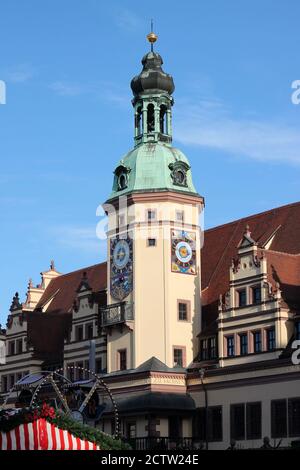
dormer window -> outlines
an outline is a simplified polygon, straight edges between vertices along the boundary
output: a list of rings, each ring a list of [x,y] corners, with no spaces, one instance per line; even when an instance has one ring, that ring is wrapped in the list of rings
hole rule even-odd
[[[206,338],[200,341],[200,355],[201,361],[210,360],[214,360],[217,356],[217,352],[216,337],[214,336],[212,337]]]
[[[243,289],[238,291],[238,305],[239,307],[243,307],[247,305],[247,300],[246,289]]]
[[[177,186],[183,186],[187,187],[187,173],[190,168],[190,166],[186,163],[182,161],[177,161],[175,162],[170,164],[169,167],[171,170],[171,177],[173,181],[173,184]]]
[[[261,303],[261,287],[259,286],[254,286],[256,287],[252,287],[252,302],[253,304],[257,304]]]
[[[127,168],[121,161],[121,163],[116,169],[114,173],[115,173],[116,177],[116,182],[117,188],[115,188],[119,191],[121,191],[127,188],[128,184],[128,175],[130,171],[130,168]]]
[[[125,174],[123,173],[121,173],[118,178],[118,185],[120,190],[122,190],[126,188],[127,184],[127,179]]]

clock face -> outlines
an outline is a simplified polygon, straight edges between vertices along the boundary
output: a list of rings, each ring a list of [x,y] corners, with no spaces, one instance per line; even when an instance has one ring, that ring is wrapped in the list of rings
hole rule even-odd
[[[171,264],[171,268],[173,272],[188,274],[196,274],[196,234],[193,232],[180,231],[176,230],[172,230],[171,237],[172,243]]]
[[[127,240],[119,240],[116,244],[113,250],[113,262],[117,269],[122,269],[126,266],[129,261],[130,257],[130,248],[129,244]]]
[[[175,249],[175,253],[178,260],[182,263],[188,263],[191,261],[193,253],[192,250],[191,246],[185,241],[182,241],[178,242]]]
[[[118,237],[110,240],[110,292],[112,297],[117,300],[121,301],[130,294],[133,288],[133,248],[132,239],[128,237],[125,239],[119,239]]]

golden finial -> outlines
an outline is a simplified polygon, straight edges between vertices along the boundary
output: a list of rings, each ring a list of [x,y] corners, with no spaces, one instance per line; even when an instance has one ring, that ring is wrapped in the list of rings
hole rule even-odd
[[[151,46],[151,50],[153,53],[153,44],[157,41],[158,37],[153,31],[153,20],[151,20],[151,31],[147,36],[147,40],[150,42]]]

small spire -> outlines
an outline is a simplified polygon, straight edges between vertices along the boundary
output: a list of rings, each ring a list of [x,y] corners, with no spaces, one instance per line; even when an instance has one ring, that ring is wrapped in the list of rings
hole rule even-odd
[[[12,303],[10,309],[11,312],[18,310],[22,308],[22,305],[21,305],[18,292],[16,292],[14,297],[13,298]]]
[[[153,44],[157,41],[158,37],[153,31],[153,19],[151,19],[151,32],[147,35],[147,39],[151,45],[151,52],[153,52]]]

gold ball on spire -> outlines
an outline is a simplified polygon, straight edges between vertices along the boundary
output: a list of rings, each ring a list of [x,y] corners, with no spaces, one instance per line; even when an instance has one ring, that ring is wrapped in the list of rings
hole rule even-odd
[[[147,40],[152,44],[153,44],[157,41],[158,37],[153,31],[151,32],[147,35]]]

